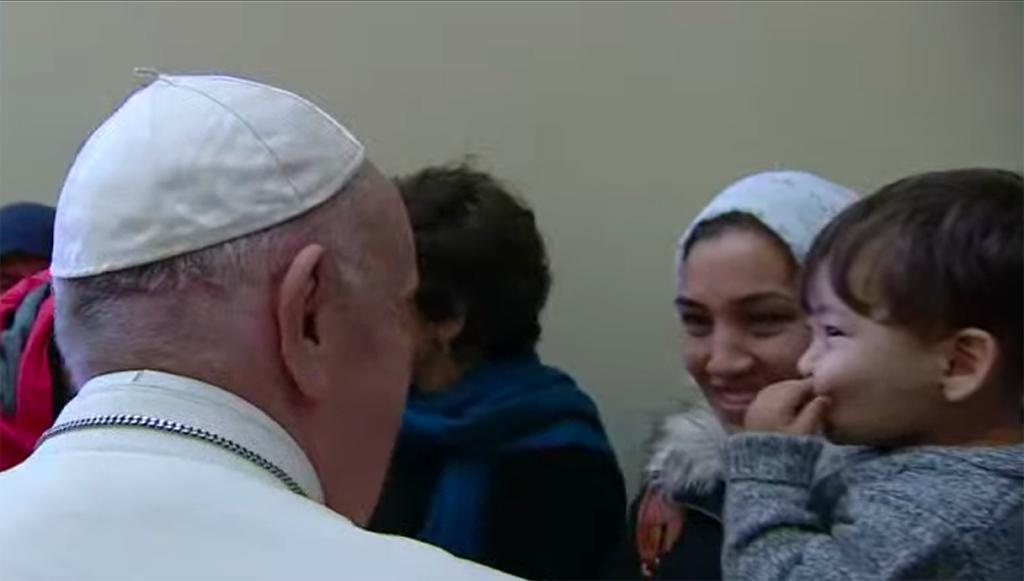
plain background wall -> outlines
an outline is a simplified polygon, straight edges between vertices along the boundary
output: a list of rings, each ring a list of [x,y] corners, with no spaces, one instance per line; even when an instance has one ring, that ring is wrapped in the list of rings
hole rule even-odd
[[[545,317],[544,357],[574,373],[600,406],[633,487],[653,420],[693,396],[679,364],[673,297],[673,242],[678,233],[716,191],[743,174],[779,166],[808,169],[864,192],[914,171],[980,164],[1021,170],[1023,154],[1022,12],[1021,3],[547,3],[344,4],[318,3],[3,3],[0,7],[0,198],[55,202],[64,173],[80,143],[138,81],[130,72],[137,65],[169,71],[216,70],[252,76],[301,92],[341,118],[365,141],[374,160],[389,174],[471,155],[517,188],[534,205],[550,248],[556,283]]]

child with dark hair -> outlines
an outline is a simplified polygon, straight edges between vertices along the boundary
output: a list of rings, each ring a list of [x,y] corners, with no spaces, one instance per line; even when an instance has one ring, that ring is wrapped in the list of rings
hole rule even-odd
[[[972,169],[921,174],[894,183],[846,209],[815,239],[803,275],[803,299],[813,326],[813,340],[798,366],[805,379],[782,382],[764,389],[746,412],[745,432],[729,438],[723,569],[726,577],[748,579],[1019,579],[1024,577],[1024,448],[1022,442],[1022,302],[1024,295],[1024,191],[1020,174],[996,170]],[[821,431],[836,444],[853,444],[834,471],[814,478],[823,442],[812,435]]]

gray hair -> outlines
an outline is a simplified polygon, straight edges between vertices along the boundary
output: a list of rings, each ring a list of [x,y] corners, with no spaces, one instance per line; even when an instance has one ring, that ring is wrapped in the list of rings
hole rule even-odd
[[[323,204],[284,223],[207,248],[153,263],[89,277],[70,279],[55,278],[55,323],[58,346],[68,365],[77,384],[79,363],[97,358],[109,359],[115,351],[144,348],[172,330],[139,330],[135,336],[124,336],[125,329],[137,327],[130,324],[139,314],[137,299],[157,299],[170,296],[174,301],[200,307],[209,295],[208,288],[228,294],[264,285],[283,276],[296,252],[304,246],[313,243],[321,244],[346,266],[343,270],[346,276],[358,278],[364,271],[363,245],[359,243],[358,225],[359,217],[341,209],[366,190],[367,174],[365,166],[339,193]]]

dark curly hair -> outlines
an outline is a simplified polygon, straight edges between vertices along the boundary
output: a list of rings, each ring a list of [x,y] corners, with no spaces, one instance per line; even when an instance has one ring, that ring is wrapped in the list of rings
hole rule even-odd
[[[464,163],[427,168],[396,180],[407,208],[415,239],[420,280],[416,303],[421,317],[433,323],[463,317],[463,329],[452,345],[453,356],[461,362],[514,356],[531,352],[542,334],[539,317],[548,296],[551,278],[545,246],[530,208],[493,177]]]

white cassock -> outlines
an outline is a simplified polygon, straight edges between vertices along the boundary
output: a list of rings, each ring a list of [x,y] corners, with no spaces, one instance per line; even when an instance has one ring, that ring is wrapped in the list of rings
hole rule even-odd
[[[154,371],[131,371],[104,375],[89,382],[64,410],[54,426],[61,426],[23,464],[0,474],[0,579],[288,579],[479,579],[504,577],[498,572],[458,559],[439,549],[412,540],[367,532],[325,506],[320,483],[306,456],[284,429],[253,405],[226,391],[192,379]]]

